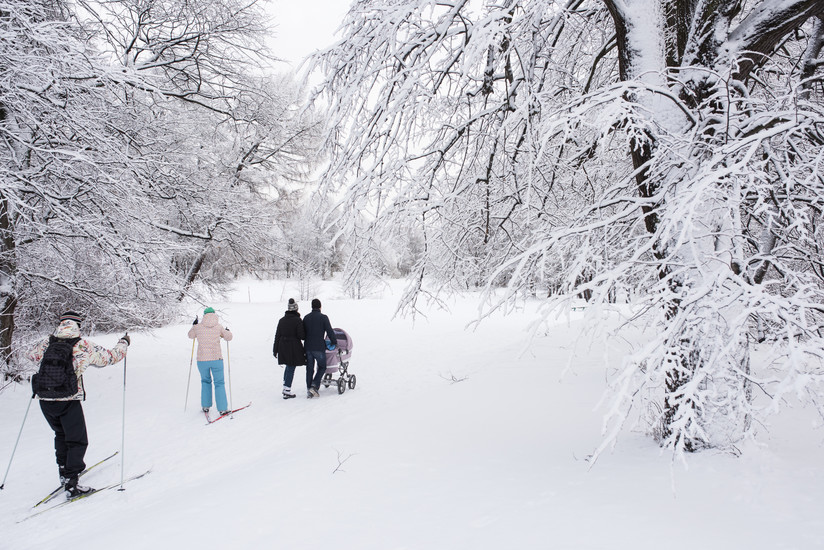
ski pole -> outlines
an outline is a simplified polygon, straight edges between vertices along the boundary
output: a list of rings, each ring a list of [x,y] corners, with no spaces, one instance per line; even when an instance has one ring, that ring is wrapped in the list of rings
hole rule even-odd
[[[4,488],[5,484],[12,462],[14,456],[21,436],[30,407],[32,401],[34,401],[34,396],[32,396],[27,406],[23,421],[20,428],[9,462],[7,469],[4,476],[2,484],[0,484],[0,491]]]
[[[184,405],[184,411],[185,413],[188,401],[189,390],[191,377],[193,360],[195,348],[196,339],[192,339],[192,351],[190,359],[189,372],[187,382],[186,399]]]
[[[230,342],[226,341],[227,355],[227,371],[229,390],[229,407],[230,411],[233,410],[232,391],[231,375],[230,360],[229,347],[229,343]]]
[[[124,491],[123,485],[124,481],[125,459],[125,423],[126,401],[126,376],[127,356],[127,352],[125,352],[123,360],[124,367],[123,370],[124,375],[123,378],[123,394],[122,417],[122,429],[121,452],[121,479],[118,491]]]

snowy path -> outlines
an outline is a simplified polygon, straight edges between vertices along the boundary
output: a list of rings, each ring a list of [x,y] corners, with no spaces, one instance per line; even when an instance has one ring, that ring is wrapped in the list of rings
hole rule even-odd
[[[0,550],[25,550],[59,545],[95,550],[151,548],[244,549],[251,548],[344,549],[730,549],[824,549],[824,452],[820,430],[812,429],[813,418],[800,411],[787,416],[772,431],[768,449],[748,447],[742,459],[714,452],[692,456],[688,469],[675,465],[643,434],[628,433],[590,470],[584,459],[599,442],[601,412],[594,409],[605,384],[603,348],[595,345],[576,357],[575,369],[561,380],[579,326],[559,325],[522,356],[530,313],[492,319],[473,332],[463,330],[476,308],[471,298],[456,302],[451,313],[433,312],[426,321],[391,320],[396,299],[351,301],[325,291],[323,312],[352,335],[355,346],[350,369],[359,378],[356,389],[339,396],[333,388],[322,390],[320,399],[303,398],[301,369],[295,375],[298,398],[284,402],[279,396],[282,372],[270,357],[274,328],[289,295],[279,283],[252,283],[236,292],[238,301],[214,306],[235,335],[230,348],[232,399],[236,407],[252,401],[252,407],[207,427],[198,406],[198,382],[193,375],[187,412],[183,411],[191,346],[185,335],[188,325],[168,327],[151,334],[134,334],[128,360],[125,466],[127,475],[152,467],[152,474],[127,486],[126,492],[106,492],[21,523],[31,505],[55,487],[51,433],[34,404],[5,488],[0,495]],[[88,399],[84,405],[90,436],[89,462],[120,448],[123,363],[87,374]],[[4,471],[29,397],[27,387],[0,393],[0,459]],[[115,460],[85,479],[98,487],[120,479],[120,462]],[[102,345],[113,345],[116,335],[92,337]]]

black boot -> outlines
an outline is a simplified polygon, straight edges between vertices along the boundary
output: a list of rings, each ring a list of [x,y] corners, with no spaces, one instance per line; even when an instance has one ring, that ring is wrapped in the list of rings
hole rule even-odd
[[[69,478],[64,486],[65,490],[67,494],[67,498],[75,498],[83,495],[88,494],[94,491],[91,487],[83,486],[78,484],[78,478],[76,475]]]

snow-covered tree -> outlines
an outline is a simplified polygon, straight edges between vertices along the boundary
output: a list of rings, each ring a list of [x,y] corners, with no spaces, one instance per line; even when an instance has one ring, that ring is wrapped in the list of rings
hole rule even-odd
[[[0,0],[0,151],[0,360],[10,362],[16,325],[24,334],[42,324],[51,324],[63,308],[81,309],[102,328],[149,326],[165,322],[174,311],[174,304],[204,267],[218,283],[225,272],[246,270],[275,245],[273,193],[287,181],[301,178],[316,159],[311,150],[320,125],[311,111],[296,108],[301,102],[297,87],[286,79],[261,76],[270,59],[263,44],[269,24],[257,1],[209,0],[203,2],[139,0],[78,1]]]
[[[658,323],[653,340],[627,360],[615,379],[606,428],[610,442],[643,398],[659,401],[662,443],[678,452],[709,446],[724,446],[752,433],[752,417],[777,408],[791,391],[820,406],[823,342],[818,330],[824,298],[821,271],[822,144],[821,27],[824,3],[814,0],[503,0],[499,2],[382,0],[354,2],[346,20],[344,40],[316,59],[327,76],[322,89],[333,106],[332,163],[325,179],[329,193],[342,192],[346,208],[375,215],[370,233],[385,239],[414,225],[424,242],[409,303],[432,277],[439,285],[465,287],[481,279],[507,283],[510,298],[525,287],[544,285],[554,293],[547,311],[582,293],[596,304],[629,295]],[[749,355],[756,339],[769,342],[769,368],[751,369]],[[760,410],[751,399],[754,388],[770,397],[771,405]]]
[[[183,288],[180,299],[202,271],[205,263],[223,261],[217,270],[252,271],[262,250],[271,250],[274,245],[272,228],[278,214],[268,198],[303,177],[317,160],[315,152],[321,125],[310,110],[300,109],[300,89],[286,77],[260,77],[271,60],[264,44],[270,29],[257,1],[223,0],[166,3],[149,0],[119,0],[115,2],[84,0],[82,16],[98,37],[105,37],[104,48],[136,82],[129,98],[151,116],[159,136],[176,136],[165,160],[177,169],[175,186],[186,191],[177,193],[156,225],[190,244],[191,250],[175,257],[175,264],[182,268]],[[215,277],[205,280],[207,284],[221,281]]]
[[[105,62],[86,41],[83,33],[69,18],[66,5],[59,2],[0,2],[0,53],[4,60],[0,81],[0,148],[2,179],[0,190],[0,283],[2,290],[0,309],[0,355],[4,363],[9,359],[15,324],[35,324],[66,304],[68,294],[91,311],[107,309],[104,324],[116,317],[127,327],[139,317],[151,322],[156,309],[149,306],[162,299],[169,280],[156,267],[158,255],[149,230],[140,218],[140,194],[134,193],[134,173],[144,163],[129,146],[129,126],[118,93],[119,85],[105,69]],[[135,301],[146,300],[147,311],[141,314],[131,307]]]

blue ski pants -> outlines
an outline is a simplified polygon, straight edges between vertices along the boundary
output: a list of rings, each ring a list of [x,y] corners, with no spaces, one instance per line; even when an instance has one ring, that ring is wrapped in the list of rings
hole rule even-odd
[[[201,376],[201,407],[212,407],[212,384],[214,381],[214,396],[218,411],[221,412],[228,410],[224,378],[224,368],[223,359],[218,360],[206,361],[197,361],[197,365]]]

